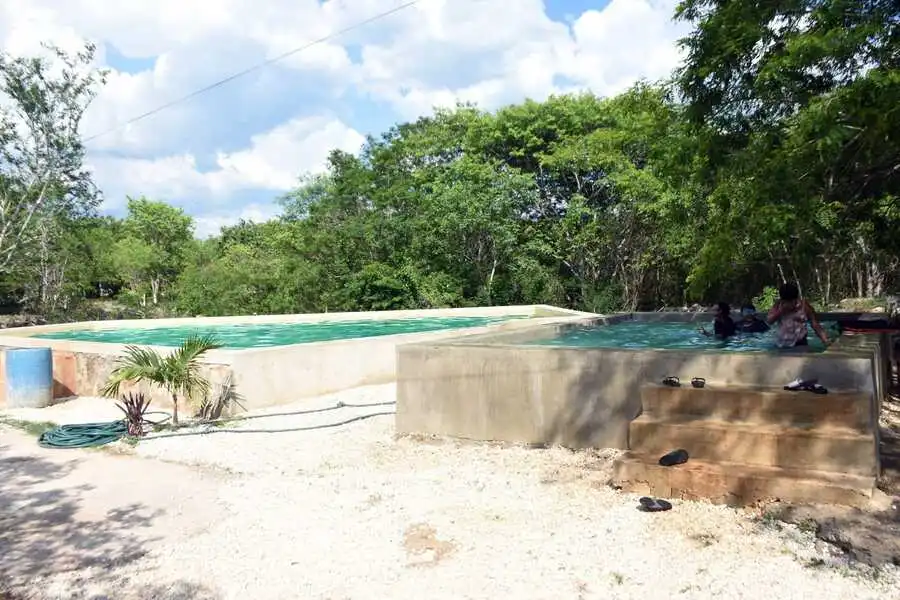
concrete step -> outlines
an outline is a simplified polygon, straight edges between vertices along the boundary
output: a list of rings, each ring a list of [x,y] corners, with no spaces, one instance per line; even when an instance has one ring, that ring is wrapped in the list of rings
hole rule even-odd
[[[685,464],[672,467],[659,467],[657,455],[644,455],[628,452],[614,464],[613,483],[626,491],[663,498],[693,500],[707,499],[714,503],[741,506],[772,500],[795,503],[823,503],[865,508],[872,502],[876,477],[851,475],[807,470],[799,470],[757,466],[735,463],[713,463],[691,459]]]
[[[878,450],[875,436],[837,428],[808,428],[722,422],[710,420],[698,420],[690,418],[659,420],[643,414],[629,425],[629,449],[639,453],[660,456],[674,449],[684,448],[693,459],[714,462],[728,462],[773,467],[805,469],[852,474],[863,476],[878,476]]]
[[[792,392],[781,389],[740,387],[722,387],[708,386],[699,390],[688,386],[676,388],[653,384],[642,387],[643,413],[661,420],[677,416],[690,416],[708,418],[720,421],[756,423],[789,426],[801,426],[805,425],[843,427],[863,432],[874,432],[875,421],[873,401],[869,394],[854,392],[831,392],[822,396],[808,392]]]

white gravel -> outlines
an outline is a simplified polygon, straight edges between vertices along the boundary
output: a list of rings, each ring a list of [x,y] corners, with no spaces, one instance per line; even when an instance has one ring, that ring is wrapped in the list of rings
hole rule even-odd
[[[151,597],[125,591],[154,585],[152,598],[281,599],[479,599],[512,598],[519,600],[723,598],[847,600],[900,598],[900,573],[893,567],[875,573],[845,564],[826,547],[792,526],[777,527],[746,512],[701,503],[677,502],[670,513],[647,514],[636,511],[636,496],[620,494],[605,486],[614,452],[572,452],[562,449],[540,450],[403,438],[394,440],[392,415],[381,415],[335,427],[276,433],[236,433],[223,431],[142,441],[134,451],[141,457],[190,465],[216,475],[215,491],[191,494],[193,482],[180,471],[155,484],[173,488],[172,496],[195,496],[202,505],[180,509],[182,532],[151,523],[146,534],[148,555],[141,560],[103,569],[115,575],[94,592],[118,599]],[[358,416],[392,411],[391,405],[252,419],[226,429],[292,429],[337,423]],[[337,402],[370,405],[394,400],[393,385],[359,389],[268,411],[286,412],[334,406]],[[63,591],[73,577],[90,578],[94,567],[42,579],[38,598],[68,598]],[[205,510],[212,518],[200,529],[188,522],[192,511]],[[84,459],[105,458],[102,453],[83,453]],[[125,457],[139,470],[146,461]]]

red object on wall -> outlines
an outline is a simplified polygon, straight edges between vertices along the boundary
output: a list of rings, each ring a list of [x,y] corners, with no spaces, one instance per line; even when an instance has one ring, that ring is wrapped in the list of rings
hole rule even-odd
[[[77,382],[76,361],[75,354],[70,352],[53,351],[53,376],[54,382],[53,395],[54,399],[70,397],[77,394],[76,387]]]

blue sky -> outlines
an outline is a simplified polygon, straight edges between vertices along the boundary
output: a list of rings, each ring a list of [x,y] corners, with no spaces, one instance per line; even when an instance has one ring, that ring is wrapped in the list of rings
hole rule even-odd
[[[603,95],[616,93],[640,78],[656,79],[669,73],[679,60],[674,42],[686,29],[670,20],[677,0],[420,0],[419,4],[210,91],[89,143],[88,161],[105,196],[104,210],[120,215],[127,195],[144,195],[178,204],[197,219],[198,235],[204,236],[239,218],[266,219],[275,213],[274,199],[289,189],[303,172],[319,170],[332,147],[355,152],[366,134],[378,134],[395,123],[429,113],[434,105],[448,105],[457,100],[473,101],[487,109],[555,93],[587,89]],[[27,10],[11,11],[0,20],[0,46],[13,53],[26,54],[41,39],[75,47],[84,38],[99,43],[98,65],[112,69],[110,78],[85,116],[82,131],[87,137],[293,48],[400,5],[402,0],[268,0],[262,5],[244,0],[157,2],[101,3],[82,1],[29,0]]]

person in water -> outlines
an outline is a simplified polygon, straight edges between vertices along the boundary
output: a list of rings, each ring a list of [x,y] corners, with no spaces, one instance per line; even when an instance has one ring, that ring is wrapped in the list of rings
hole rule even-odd
[[[714,329],[712,335],[703,327],[699,328],[701,333],[708,336],[713,335],[720,338],[727,338],[735,335],[737,329],[735,324],[730,315],[731,310],[729,304],[725,302],[718,302],[717,309],[713,323]]]
[[[758,314],[754,306],[748,303],[741,307],[741,312],[742,318],[737,327],[739,332],[744,333],[762,333],[769,330],[769,325],[763,319],[759,318]]]
[[[826,346],[831,342],[818,320],[815,310],[806,300],[800,297],[799,288],[794,283],[786,283],[779,288],[779,299],[768,313],[767,320],[769,324],[778,323],[777,336],[777,345],[782,348],[789,348],[801,346],[808,346],[808,334],[807,323],[809,322],[816,334]]]

